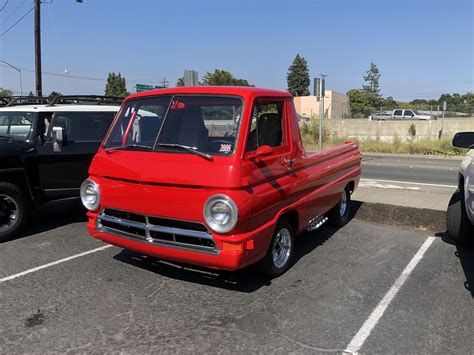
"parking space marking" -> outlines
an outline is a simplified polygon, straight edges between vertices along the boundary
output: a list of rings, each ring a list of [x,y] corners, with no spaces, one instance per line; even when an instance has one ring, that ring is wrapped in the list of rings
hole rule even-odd
[[[373,311],[356,334],[352,339],[346,349],[346,352],[353,353],[357,353],[361,348],[380,319],[383,315],[385,311],[392,301],[411,273],[422,258],[435,239],[435,237],[428,237],[394,283],[393,285]]]
[[[0,279],[0,283],[6,282],[25,275],[44,269],[61,263],[69,261],[74,259],[106,249],[112,247],[112,245],[106,245],[101,247],[90,250],[77,254],[46,264],[30,269],[26,270],[22,272],[5,277]]]
[[[371,184],[380,183],[395,183],[402,184],[415,185],[433,187],[451,188],[455,189],[459,186],[442,184],[424,183],[419,182],[401,181],[395,180],[375,179],[362,178],[361,177],[360,182]]]

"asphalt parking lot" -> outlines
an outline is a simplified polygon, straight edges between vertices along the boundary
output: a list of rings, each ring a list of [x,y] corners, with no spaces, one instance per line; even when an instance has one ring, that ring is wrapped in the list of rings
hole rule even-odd
[[[402,226],[383,225],[365,221],[357,216],[346,226],[339,230],[326,227],[300,236],[297,241],[297,255],[294,266],[280,278],[270,280],[257,276],[252,268],[233,273],[199,270],[153,260],[113,247],[94,250],[105,245],[89,237],[85,227],[85,219],[72,200],[45,207],[35,219],[35,226],[26,231],[24,236],[0,245],[0,353],[47,352],[104,352],[147,353],[153,351],[200,353],[238,352],[283,353],[325,353],[357,350],[362,353],[414,353],[419,354],[474,353],[472,326],[474,319],[474,250],[454,246],[442,233],[419,231]],[[38,267],[73,256],[78,256],[40,269]]]

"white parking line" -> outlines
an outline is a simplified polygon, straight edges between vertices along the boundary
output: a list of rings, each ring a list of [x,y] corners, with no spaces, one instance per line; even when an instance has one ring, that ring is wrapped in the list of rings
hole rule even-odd
[[[434,237],[428,237],[415,255],[396,280],[393,285],[373,311],[354,337],[352,339],[346,349],[346,352],[353,353],[357,353],[361,348],[380,319],[389,305],[405,282],[411,273],[422,258],[435,239]]]
[[[62,259],[46,264],[40,266],[12,275],[5,277],[0,279],[0,283],[6,282],[25,275],[44,269],[61,263],[69,261],[74,259],[106,249],[112,247],[112,245],[106,245],[101,247],[87,251],[71,256]]]
[[[413,182],[405,181],[389,180],[379,179],[375,179],[361,178],[360,181],[363,182],[371,182],[378,183],[376,182],[383,183],[395,183],[404,184],[417,185],[424,186],[439,187],[452,188],[456,188],[459,186],[453,185],[435,184],[427,183]]]

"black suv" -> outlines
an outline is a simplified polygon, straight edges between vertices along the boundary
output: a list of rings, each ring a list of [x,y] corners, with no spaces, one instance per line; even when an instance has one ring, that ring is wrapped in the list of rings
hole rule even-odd
[[[120,105],[122,99],[99,96],[60,96],[49,102],[46,98],[32,97],[21,97],[12,99],[9,103],[0,104],[0,241],[5,240],[19,231],[26,221],[29,212],[48,201],[78,196],[81,183],[88,175],[88,168]]]

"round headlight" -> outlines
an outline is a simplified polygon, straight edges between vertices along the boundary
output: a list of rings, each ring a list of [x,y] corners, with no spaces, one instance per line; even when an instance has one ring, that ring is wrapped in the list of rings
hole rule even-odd
[[[219,194],[211,197],[207,200],[204,206],[204,218],[208,226],[214,231],[220,233],[224,233],[228,232],[234,228],[237,222],[238,216],[238,210],[233,200],[225,195]]]
[[[87,179],[81,184],[80,193],[81,200],[83,204],[88,210],[93,211],[98,209],[100,204],[100,192],[99,187],[93,180]]]

